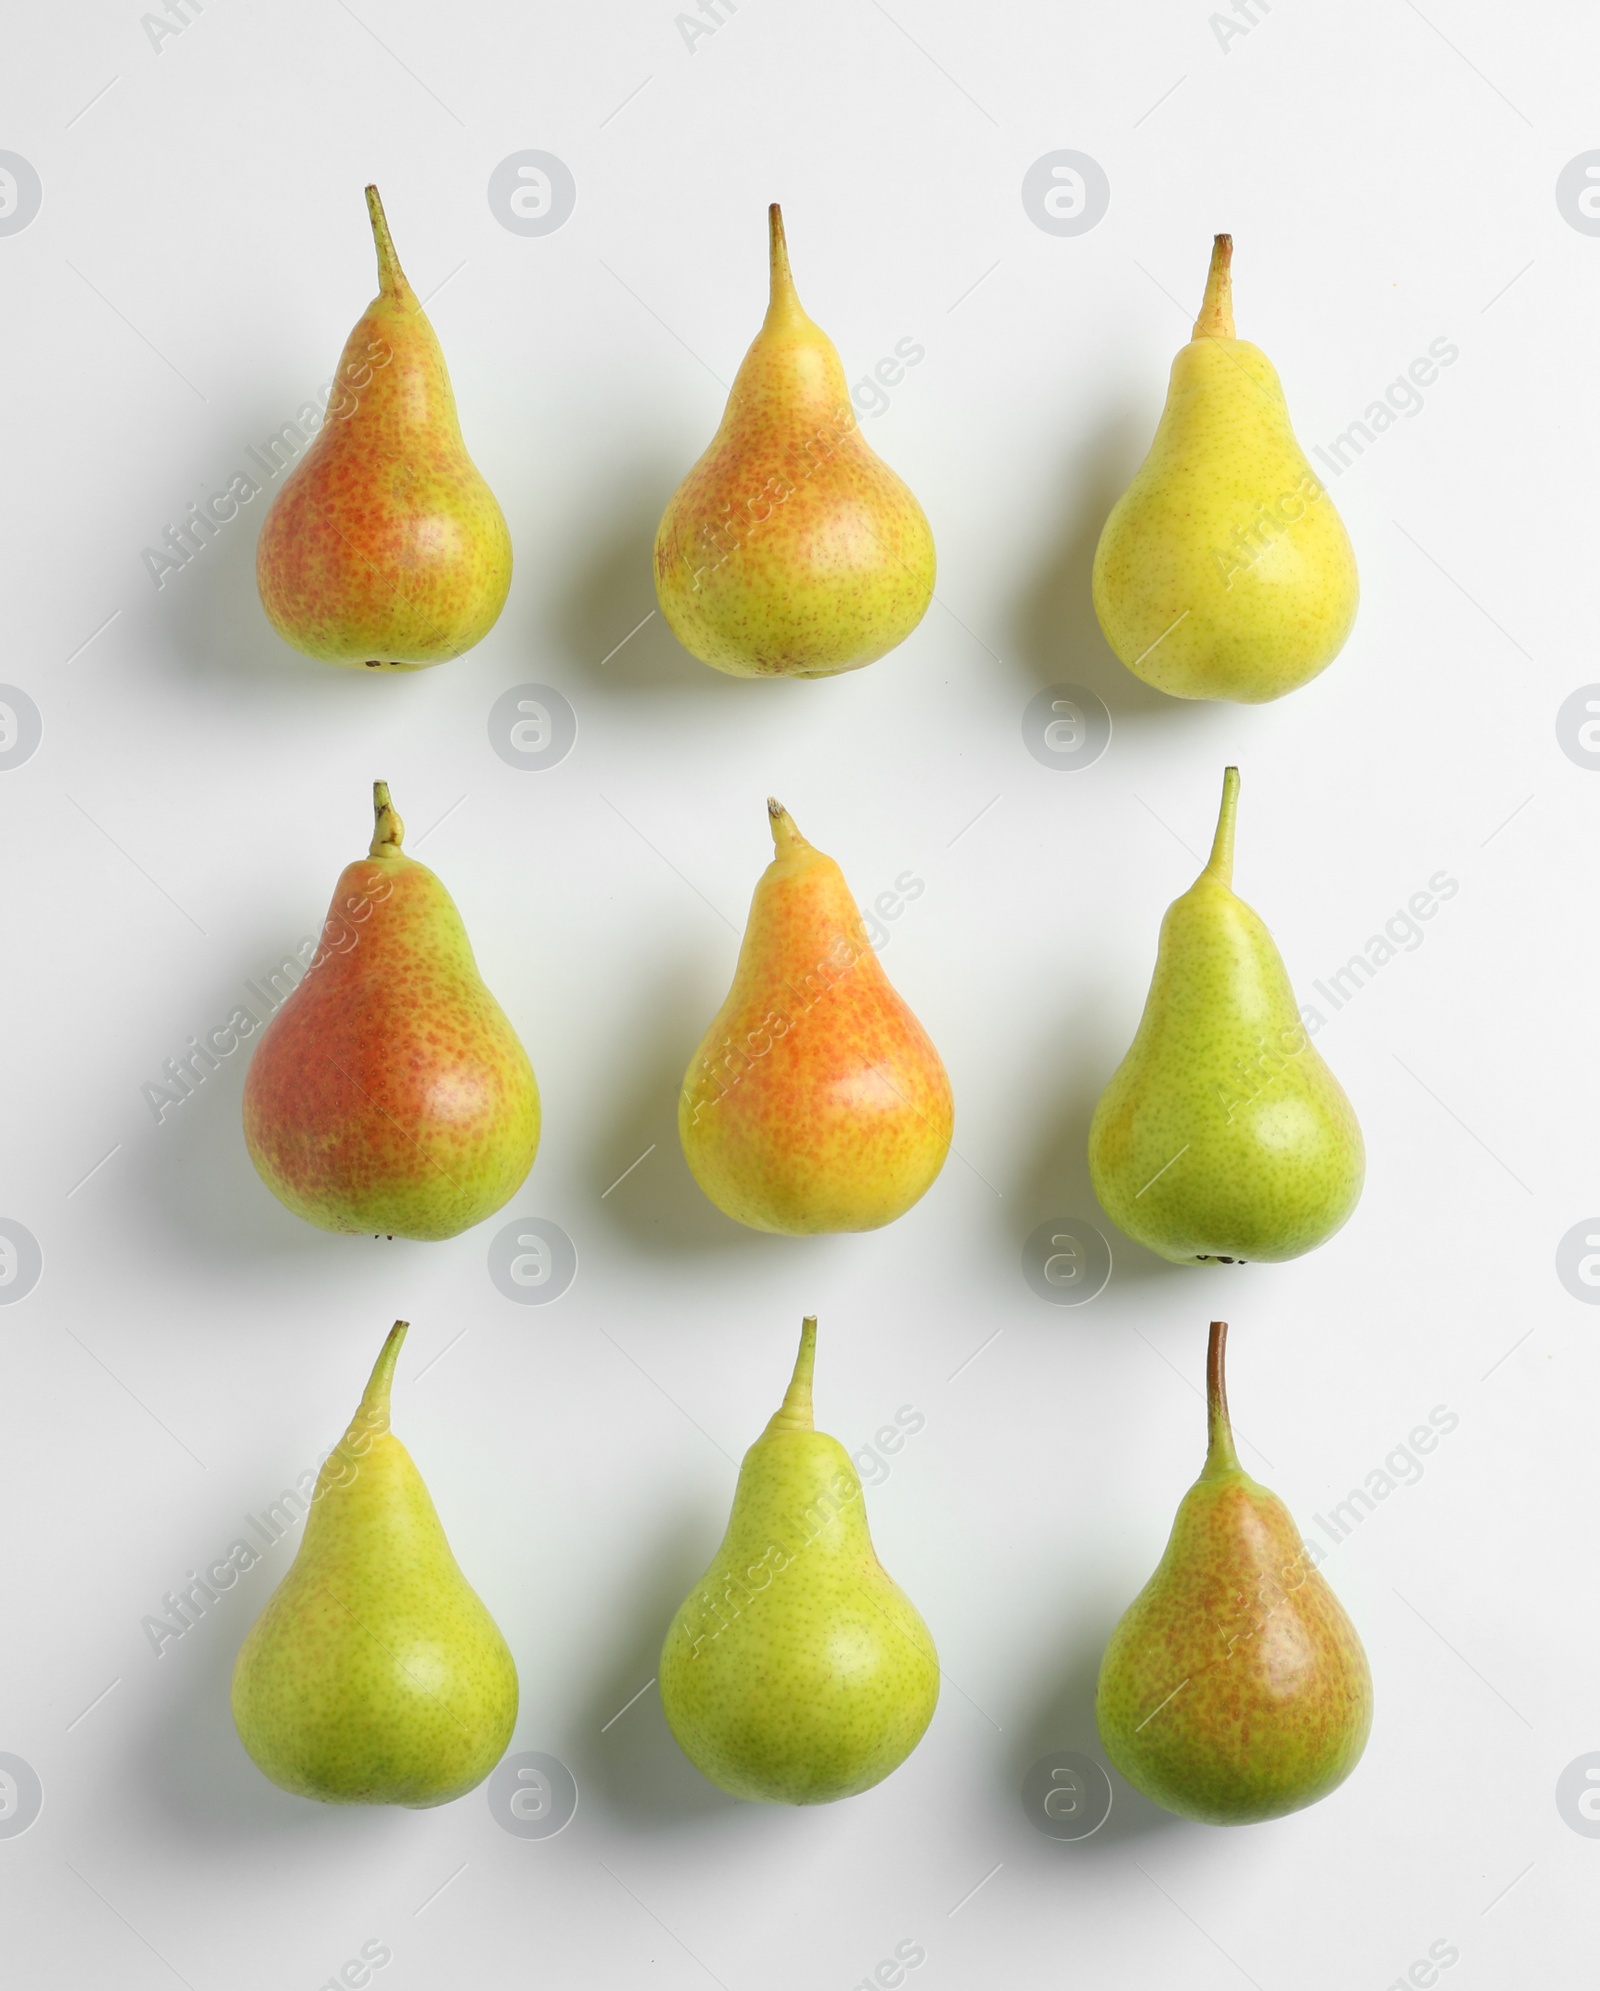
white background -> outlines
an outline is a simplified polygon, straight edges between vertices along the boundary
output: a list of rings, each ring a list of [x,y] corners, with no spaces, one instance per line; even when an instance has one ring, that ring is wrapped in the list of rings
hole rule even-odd
[[[1117,8],[750,0],[689,52],[668,0],[600,8],[217,0],[155,53],[132,0],[19,13],[5,36],[0,138],[43,178],[39,218],[0,243],[0,672],[41,707],[43,746],[0,780],[0,883],[5,905],[0,1213],[41,1240],[43,1280],[0,1318],[0,1742],[43,1780],[39,1822],[0,1845],[1,1953],[19,1985],[315,1991],[370,1939],[392,1949],[382,1991],[497,1981],[849,1991],[902,1941],[925,1948],[916,1990],[1035,1981],[1131,1990],[1383,1991],[1435,1942],[1459,1949],[1449,1987],[1573,1981],[1592,1964],[1595,1845],[1557,1813],[1560,1770],[1600,1742],[1592,1543],[1596,1316],[1557,1282],[1557,1241],[1596,1208],[1592,833],[1600,781],[1559,751],[1556,709],[1592,677],[1600,244],[1557,212],[1557,172],[1600,139],[1592,101],[1600,31],[1576,4],[1532,18],[1484,0],[1282,1],[1224,51],[1202,0]],[[553,1218],[577,1241],[578,1280],[553,1307],[513,1306],[485,1270],[497,1221],[435,1246],[325,1236],[295,1221],[254,1177],[239,1130],[242,1053],[158,1126],[139,1091],[320,920],[339,868],[364,850],[378,774],[451,891],[541,1079],[546,1134],[512,1215]],[[294,1545],[287,1542],[157,1659],[139,1621],[337,1438],[390,1319],[412,1319],[395,1419],[521,1669],[517,1747],[558,1754],[581,1787],[575,1822],[548,1842],[502,1832],[480,1792],[435,1813],[320,1809],[269,1786],[233,1736],[229,1668]],[[1135,1027],[1162,911],[1204,855],[1226,759],[1243,767],[1237,884],[1270,923],[1304,999],[1441,868],[1459,894],[1317,1037],[1363,1119],[1371,1167],[1355,1219],[1316,1256],[1283,1267],[1174,1269],[1114,1236],[1115,1274],[1091,1306],[1052,1308],[1023,1281],[1021,1244],[1042,1220],[1097,1216],[1082,1159],[1089,1110]],[[1033,1830],[1019,1788],[1045,1751],[1096,1748],[1091,1682],[1108,1629],[1148,1575],[1201,1455],[1204,1326],[1231,1319],[1233,1399],[1249,1462],[1310,1528],[1440,1404],[1460,1425],[1325,1565],[1371,1654],[1378,1712],[1365,1762],[1335,1797],[1280,1824],[1223,1832],[1172,1821],[1119,1784],[1106,1828],[1077,1846]],[[721,1534],[737,1460],[778,1400],[803,1309],[820,1312],[819,1421],[855,1447],[907,1403],[927,1419],[868,1501],[879,1552],[933,1627],[949,1676],[926,1741],[879,1789],[816,1812],[736,1806],[680,1757],[650,1689],[661,1633]],[[1439,337],[1461,357],[1332,489],[1358,551],[1364,601],[1346,653],[1311,687],[1259,709],[1166,701],[1115,664],[1088,601],[1093,542],[1152,431],[1218,227],[1233,231],[1239,327],[1277,363],[1305,446],[1334,437]],[[677,1081],[724,989],[766,840],[769,789],[870,900],[908,868],[926,882],[882,956],[952,1073],[959,1150],[921,1206],[882,1234],[793,1242],[740,1231],[699,1197],[675,1143]],[[261,499],[158,591],[139,556],[325,380],[375,285],[361,186],[372,178],[449,359],[468,443],[509,517],[517,572],[501,623],[467,658],[415,677],[338,672],[297,656],[266,625],[252,581]],[[764,203],[783,200],[800,293],[858,380],[903,337],[927,348],[866,434],[923,500],[941,555],[937,605],[897,653],[830,683],[732,682],[679,650],[649,613],[654,521],[710,432],[765,302]],[[1095,688],[1116,728],[1092,770],[1051,771],[1023,750],[1023,707],[1062,680]],[[507,767],[485,732],[501,691],[554,684],[578,711],[577,748],[547,773]],[[1024,171],[1061,146],[1102,162],[1112,205],[1089,234],[1053,237],[1023,212]],[[571,166],[577,211],[549,237],[510,233],[485,199],[494,166],[536,146]]]

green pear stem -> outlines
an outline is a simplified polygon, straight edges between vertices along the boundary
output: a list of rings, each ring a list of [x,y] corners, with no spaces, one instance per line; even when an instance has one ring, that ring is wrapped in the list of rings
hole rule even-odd
[[[1226,1393],[1225,1371],[1226,1321],[1212,1321],[1210,1325],[1207,1359],[1207,1391],[1208,1449],[1202,1477],[1213,1478],[1238,1468]]]
[[[401,1346],[408,1331],[409,1323],[398,1319],[389,1332],[374,1365],[352,1425],[352,1431],[371,1437],[382,1435],[390,1430],[390,1404],[392,1383]]]
[[[1201,309],[1194,324],[1192,338],[1232,339],[1236,336],[1231,287],[1232,237],[1228,234],[1216,234]]]
[[[805,315],[794,286],[780,206],[773,202],[769,207],[770,297],[765,326],[770,328]]]
[[[1226,888],[1232,888],[1236,813],[1239,788],[1239,773],[1236,765],[1225,768],[1222,800],[1212,850],[1204,872]]]
[[[767,1425],[767,1435],[779,1432],[809,1432],[814,1430],[813,1397],[813,1377],[817,1320],[814,1315],[803,1318],[800,1344],[793,1373],[782,1404]]]
[[[374,857],[400,853],[404,834],[404,822],[391,802],[388,784],[382,780],[374,782],[373,792],[375,827],[368,855]]]
[[[381,296],[403,303],[412,296],[411,289],[398,260],[378,191],[375,185],[367,185],[365,195],[376,249]]]

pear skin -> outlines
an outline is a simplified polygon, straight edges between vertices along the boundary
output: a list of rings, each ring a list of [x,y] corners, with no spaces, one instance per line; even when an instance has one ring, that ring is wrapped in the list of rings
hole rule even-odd
[[[376,188],[368,186],[366,196],[377,251],[380,291],[347,340],[324,422],[271,505],[257,545],[257,580],[263,606],[276,631],[293,647],[324,662],[373,669],[415,669],[453,659],[473,647],[496,622],[509,592],[513,551],[504,517],[462,440],[453,391],[436,336],[396,257]]]
[[[1165,1553],[1153,1576],[1114,1630],[1100,1668],[1096,1703],[1099,1732],[1111,1761],[1135,1788],[1172,1812],[1206,1824],[1248,1824],[1282,1816],[1319,1801],[1346,1779],[1362,1756],[1372,1721],[1372,1684],[1365,1653],[1351,1621],[1317,1570],[1284,1503],[1242,1470],[1233,1447],[1223,1373],[1226,1324],[1214,1322],[1208,1359],[1209,1446],[1204,1469],[1179,1508]]]
[[[709,1780],[736,1798],[799,1805],[831,1802],[869,1789],[899,1767],[919,1742],[933,1715],[941,1679],[933,1641],[920,1615],[879,1563],[869,1535],[861,1483],[844,1448],[813,1425],[812,1382],[816,1320],[806,1317],[795,1371],[782,1406],[744,1457],[727,1532],[713,1562],[672,1621],[659,1662],[660,1694],[668,1722],[684,1753]]]
[[[655,543],[656,586],[662,613],[681,643],[703,662],[734,676],[824,677],[866,665],[900,644],[921,620],[934,589],[935,555],[930,527],[914,496],[862,438],[837,350],[801,307],[793,284],[779,207],[769,209],[771,293],[766,319],[738,372],[717,434],[666,506]]]
[[[251,1158],[268,1187],[296,1215],[325,1230],[434,1240],[452,1237],[502,1208],[527,1176],[537,1149],[541,1122],[538,1089],[526,1053],[497,1001],[482,981],[460,915],[438,877],[401,851],[404,828],[384,782],[374,783],[375,830],[368,857],[345,868],[335,890],[318,951],[257,1045],[244,1088],[244,1131]]]
[[[953,1101],[948,1077],[931,1040],[882,971],[839,865],[805,841],[780,803],[768,801],[776,855],[756,887],[731,990],[688,1066],[679,1102],[679,1136],[693,1175],[708,1197],[729,1216],[760,1231],[806,1234],[875,1229],[898,1218],[924,1194],[942,1168],[953,1130]]]
[[[1255,703],[1278,698],[1317,676],[1339,653],[1355,620],[1359,590],[1354,555],[1342,521],[1294,435],[1279,376],[1260,348],[1235,336],[1230,280],[1231,237],[1219,234],[1195,334],[1173,361],[1166,405],[1148,456],[1107,519],[1096,551],[1092,583],[1095,608],[1106,639],[1127,668],[1171,696]]]
[[[1365,1148],[1353,1108],[1306,1032],[1283,962],[1263,921],[1231,890],[1238,770],[1229,767],[1212,855],[1194,885],[1170,906],[1163,920],[1155,970],[1134,1042],[1099,1099],[1091,1124],[1088,1151],[1092,1184],[1105,1212],[1126,1234],[1173,1262],[1287,1260],[1325,1243],[1353,1212],[1364,1180]]]
[[[232,1683],[232,1714],[243,1745],[267,1778],[293,1794],[330,1803],[391,1804],[419,1808],[450,1802],[476,1787],[500,1760],[511,1738],[518,1707],[518,1676],[504,1638],[455,1561],[426,1486],[390,1426],[390,1389],[407,1323],[397,1321],[382,1349],[356,1416],[320,1471],[295,1561],[250,1631],[238,1655]]]

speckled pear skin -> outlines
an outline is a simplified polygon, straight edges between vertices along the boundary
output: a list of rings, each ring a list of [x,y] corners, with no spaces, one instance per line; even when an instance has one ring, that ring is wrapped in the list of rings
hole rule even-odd
[[[722,422],[709,447],[674,494],[659,525],[655,550],[656,586],[662,613],[680,642],[699,659],[733,676],[823,677],[865,666],[895,647],[918,625],[932,596],[936,558],[929,524],[911,491],[868,446],[859,429],[838,351],[802,309],[793,285],[779,208],[770,208],[771,299],[766,318],[735,379]]]
[[[1098,1732],[1114,1765],[1141,1793],[1181,1816],[1211,1825],[1246,1824],[1276,1818],[1319,1801],[1346,1779],[1362,1756],[1372,1721],[1373,1695],[1368,1662],[1354,1626],[1311,1561],[1284,1503],[1241,1469],[1234,1451],[1223,1380],[1224,1323],[1212,1324],[1209,1400],[1210,1442],[1204,1470],[1180,1506],[1165,1554],[1150,1581],[1118,1624],[1103,1656],[1097,1691]]]
[[[1192,887],[1170,906],[1163,920],[1156,966],[1135,1040],[1097,1103],[1087,1144],[1091,1179],[1104,1211],[1125,1233],[1171,1261],[1279,1261],[1294,1258],[1320,1245],[1343,1225],[1357,1205],[1364,1178],[1365,1148],[1352,1105],[1305,1031],[1283,962],[1263,921],[1231,890],[1238,772],[1228,768],[1212,857]]]
[[[268,1187],[296,1215],[325,1230],[436,1240],[456,1236],[501,1208],[527,1177],[537,1150],[541,1121],[538,1089],[526,1053],[497,1001],[482,981],[457,909],[438,877],[402,852],[403,825],[381,781],[374,786],[376,828],[369,856],[342,872],[312,965],[261,1036],[247,1073],[243,1106],[245,1138],[252,1160]]]
[[[780,803],[767,805],[777,854],[756,887],[732,987],[687,1069],[679,1103],[679,1136],[692,1173],[708,1197],[729,1216],[755,1229],[799,1235],[876,1229],[898,1218],[924,1194],[943,1166],[953,1130],[953,1100],[947,1075],[931,1040],[882,971],[839,865],[805,841]]]
[[[743,1460],[727,1533],[710,1567],[678,1612],[665,1639],[658,1675],[662,1702],[672,1733],[701,1774],[734,1797],[774,1803],[819,1804],[855,1795],[884,1780],[911,1754],[932,1719],[939,1692],[939,1666],[931,1635],[913,1605],[880,1565],[870,1539],[861,1483],[842,1445],[813,1428],[812,1381],[816,1320],[805,1319],[799,1357],[785,1401]]]
[[[1231,237],[1217,236],[1205,300],[1193,337],[1173,361],[1166,405],[1148,456],[1105,522],[1093,566],[1093,599],[1104,635],[1122,662],[1144,681],[1173,696],[1255,703],[1278,698],[1318,675],[1340,651],[1355,621],[1359,592],[1354,553],[1339,515],[1294,435],[1279,376],[1259,347],[1235,337],[1230,284]]]
[[[233,1674],[232,1713],[242,1743],[265,1776],[292,1794],[331,1803],[391,1804],[419,1808],[448,1803],[476,1787],[500,1760],[511,1738],[519,1703],[515,1664],[496,1624],[459,1569],[423,1479],[389,1426],[390,1384],[407,1323],[397,1322],[386,1341],[356,1416],[320,1472],[296,1560],[244,1641]]]
[[[443,355],[428,319],[399,266],[375,186],[365,190],[378,254],[380,291],[347,340],[324,423],[278,493],[264,522],[257,547],[257,582],[264,609],[279,634],[296,649],[328,663],[375,669],[412,669],[438,664],[470,650],[495,624],[509,591],[512,563],[510,535],[496,500],[467,452]]]

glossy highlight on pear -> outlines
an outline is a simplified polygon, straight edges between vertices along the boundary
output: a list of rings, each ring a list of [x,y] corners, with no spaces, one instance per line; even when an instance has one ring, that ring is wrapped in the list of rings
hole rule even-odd
[[[954,1110],[949,1080],[930,1038],[882,971],[839,865],[809,844],[781,804],[769,799],[768,813],[776,855],[756,887],[730,992],[690,1062],[679,1100],[679,1135],[691,1172],[710,1200],[735,1220],[760,1230],[800,1235],[876,1229],[903,1215],[932,1185],[950,1149]]]
[[[717,435],[668,503],[655,540],[655,576],[661,612],[681,643],[699,659],[732,676],[824,677],[864,666],[900,644],[922,619],[936,578],[934,546],[927,520],[912,493],[861,436],[842,365],[831,340],[804,312],[794,288],[780,209],[770,209],[770,302],[764,323],[738,372]]]
[[[539,1095],[529,1060],[502,1008],[482,981],[459,912],[435,873],[402,853],[404,827],[384,782],[374,783],[375,828],[368,856],[343,870],[316,951],[256,1047],[244,1085],[243,1120],[249,1155],[266,1184],[293,1213],[324,1230],[434,1240],[452,1237],[502,1208],[526,1177],[537,1152],[541,1121]]]
[[[1194,336],[1173,361],[1165,409],[1147,458],[1105,522],[1093,565],[1093,598],[1103,633],[1122,662],[1144,681],[1176,697],[1258,702],[1279,698],[1318,675],[1340,651],[1355,620],[1359,591],[1354,554],[1338,512],[1294,435],[1280,379],[1264,352],[1235,335],[1231,285],[1232,237],[1218,234]]]
[[[365,193],[377,254],[380,289],[346,343],[323,422],[271,505],[257,545],[257,580],[263,608],[286,643],[327,663],[372,669],[416,669],[453,659],[473,647],[496,622],[509,591],[512,562],[510,535],[497,501],[466,451],[446,364],[434,332],[399,263],[375,186]]]
[[[839,1441],[814,1429],[812,1388],[817,1318],[806,1316],[794,1373],[782,1404],[744,1458],[726,1534],[711,1564],[672,1621],[661,1654],[658,1684],[667,1721],[686,1756],[709,1780],[739,1799],[800,1805],[834,1802],[881,1782],[908,1758],[931,1721],[939,1691],[939,1666],[931,1635],[911,1602],[885,1572],[872,1546],[860,1479]]]
[[[1236,1455],[1224,1384],[1226,1323],[1211,1323],[1207,1367],[1208,1449],[1202,1474],[1181,1503],[1161,1564],[1111,1635],[1100,1669],[1096,1702],[1099,1735],[1115,1767],[1143,1794],[1180,1816],[1215,1825],[1250,1824],[1283,1816],[1323,1799],[1349,1776],[1363,1753],[1372,1721],[1372,1683],[1367,1660],[1355,1628],[1318,1570],[1282,1500],[1245,1473]]]
[[[296,1559],[244,1641],[235,1665],[231,1699],[235,1727],[248,1753],[270,1781],[297,1796],[338,1804],[387,1804],[423,1809],[452,1801],[479,1785],[506,1751],[518,1712],[518,1680],[512,1657],[496,1625],[456,1562],[426,1486],[390,1426],[390,1387],[408,1323],[397,1320],[385,1341],[354,1419],[318,1474]]]
[[[1136,1036],[1098,1102],[1089,1131],[1090,1178],[1104,1211],[1126,1234],[1173,1262],[1282,1261],[1320,1246],[1347,1221],[1359,1200],[1365,1172],[1365,1147],[1353,1107],[1310,1040],[1281,957],[1263,921],[1231,890],[1239,771],[1229,767],[1211,857],[1193,886],[1170,906],[1162,922],[1156,965]]]

